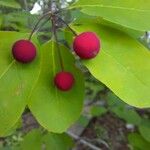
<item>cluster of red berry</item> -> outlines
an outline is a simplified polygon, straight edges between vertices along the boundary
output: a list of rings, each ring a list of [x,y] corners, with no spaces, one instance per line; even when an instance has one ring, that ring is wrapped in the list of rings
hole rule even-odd
[[[95,57],[98,53],[100,49],[100,41],[98,37],[95,33],[91,32],[83,32],[75,37],[73,44],[73,48],[76,54],[82,59],[90,59]],[[12,48],[12,53],[15,60],[22,63],[28,63],[34,60],[37,54],[35,45],[29,40],[20,40],[16,42],[15,42]],[[71,89],[73,86],[75,82],[74,75],[73,77],[72,73],[65,71],[60,71],[62,72],[58,72],[54,78],[54,82],[57,88],[63,91],[67,91]]]

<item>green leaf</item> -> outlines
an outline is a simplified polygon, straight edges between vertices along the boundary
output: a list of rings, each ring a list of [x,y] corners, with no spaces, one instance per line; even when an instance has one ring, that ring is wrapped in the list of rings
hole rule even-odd
[[[149,150],[150,144],[149,142],[145,141],[141,135],[137,133],[132,133],[128,135],[128,139],[129,143],[133,146],[134,149],[143,150]]]
[[[123,108],[125,107],[126,103],[125,103],[119,99],[120,98],[116,96],[113,92],[109,91],[106,96],[107,102],[110,108],[110,109],[114,107],[118,107]]]
[[[111,92],[108,92],[107,97],[106,96],[109,107],[109,109],[114,113],[120,118],[125,120],[128,124],[129,123],[136,125],[140,125],[142,120],[141,119],[140,115],[133,109],[135,108],[129,108],[127,104],[122,101],[115,95]]]
[[[30,98],[29,105],[30,109],[34,115],[41,125],[47,129],[47,130],[60,133],[61,132],[65,131],[71,124],[79,118],[82,109],[84,97],[84,79],[82,74],[79,69],[77,69],[75,65],[75,61],[73,56],[69,51],[68,49],[63,46],[60,47],[62,58],[63,56],[63,61],[65,70],[68,71],[72,72],[75,78],[75,84],[73,88],[69,91],[65,92],[63,92],[57,89],[54,84],[54,76],[55,76],[57,72],[61,71],[58,54],[58,50],[55,42],[49,42],[44,45],[41,47],[42,54],[40,70],[41,70],[37,83],[32,91],[32,94]]]
[[[136,125],[139,125],[141,122],[141,118],[135,110],[131,109],[124,108],[118,107],[114,107],[116,108],[112,108],[112,112],[114,112],[119,118],[123,119],[128,123]]]
[[[138,39],[145,34],[145,31],[141,31],[129,28],[128,28],[124,26],[119,25],[109,21],[107,21],[103,19],[98,18],[99,24],[103,24],[102,25],[110,27],[124,32],[130,36],[135,39]]]
[[[27,134],[24,138],[23,142],[20,143],[20,145],[17,150],[39,150],[43,149],[50,150],[68,150],[73,147],[73,142],[71,138],[65,134],[58,134],[50,133],[42,134],[40,130],[36,129],[34,130],[33,130]]]
[[[107,111],[107,109],[101,106],[93,106],[91,109],[91,114],[92,116],[96,116],[97,117],[102,115],[106,113]]]
[[[15,133],[17,129],[22,127],[22,118],[20,118],[14,126],[8,130],[7,131],[6,133],[5,131],[5,137],[11,136],[11,135]]]
[[[148,0],[125,0],[119,1],[121,0],[112,0],[114,1],[106,0],[83,0],[79,0],[79,1],[72,5],[70,8],[81,8],[81,11],[89,15],[95,16],[99,16],[108,21],[121,25],[125,27],[143,31],[148,30],[150,30],[150,1]]]
[[[20,3],[18,3],[14,0],[0,0],[0,6],[10,7],[12,8],[16,8],[17,9],[22,7],[18,4]]]
[[[88,60],[83,61],[84,64],[96,78],[102,82],[107,86],[120,98],[127,103],[134,106],[139,107],[149,107],[150,105],[150,52],[146,48],[136,41],[124,33],[108,27],[97,24],[95,20],[87,21],[89,20],[84,20],[78,24],[78,20],[72,27],[73,29],[79,33],[85,31],[92,31],[97,33],[101,40],[101,50],[98,56],[94,59]]]
[[[84,13],[83,13],[77,9],[76,8],[73,12],[72,10],[72,18],[74,19],[81,20],[85,19],[90,20],[95,18],[97,21],[97,23],[113,28],[117,29],[118,30],[122,31],[126,33],[132,37],[136,39],[138,39],[145,34],[145,31],[140,31],[125,27],[109,21],[105,20],[104,19],[100,17],[90,16]]]
[[[27,134],[24,138],[23,143],[22,141],[19,147],[18,150],[41,150],[42,148],[42,135],[40,131],[38,130],[33,130]]]
[[[139,131],[143,137],[144,138],[146,138],[144,139],[150,142],[150,120],[147,120],[143,119],[143,120],[139,127]]]
[[[90,120],[89,119],[87,116],[81,115],[77,122],[79,122],[77,123],[83,127],[86,127],[88,125]]]
[[[48,133],[47,136],[46,134],[44,138],[43,136],[43,141],[46,145],[46,148],[49,150],[70,150],[73,146],[73,144],[74,146],[73,141],[68,135],[64,134],[60,134]]]
[[[32,86],[36,80],[35,75],[36,74],[37,76],[38,72],[38,65],[39,63],[38,58],[33,62],[29,64],[21,64],[16,62],[12,57],[11,51],[13,43],[18,40],[24,38],[25,38],[29,35],[27,34],[20,33],[14,32],[0,32],[0,39],[1,37],[0,44],[0,137],[1,137],[8,133],[12,127],[16,124],[22,113],[27,103],[28,97],[32,88]]]

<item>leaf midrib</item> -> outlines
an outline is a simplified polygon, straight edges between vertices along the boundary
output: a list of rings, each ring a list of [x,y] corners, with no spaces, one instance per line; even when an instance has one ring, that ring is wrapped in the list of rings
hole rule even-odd
[[[0,76],[0,81],[3,77],[10,69],[15,63],[15,61],[14,59],[2,73]]]

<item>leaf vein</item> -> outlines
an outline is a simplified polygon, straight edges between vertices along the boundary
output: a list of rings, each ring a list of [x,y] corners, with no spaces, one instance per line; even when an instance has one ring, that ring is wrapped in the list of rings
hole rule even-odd
[[[15,60],[13,60],[9,65],[3,72],[0,76],[0,79],[2,79],[2,78],[9,70],[13,65],[15,62]]]
[[[117,64],[121,65],[124,69],[125,70],[128,72],[130,72],[142,85],[146,88],[148,88],[146,84],[141,80],[131,71],[128,71],[130,70],[126,68],[123,64],[119,63],[117,59],[109,54],[105,51],[105,53],[103,50],[103,54],[104,53],[115,60]]]

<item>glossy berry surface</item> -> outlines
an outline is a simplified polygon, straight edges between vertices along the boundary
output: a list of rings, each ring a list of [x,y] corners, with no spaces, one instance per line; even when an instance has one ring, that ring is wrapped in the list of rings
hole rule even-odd
[[[63,72],[58,72],[55,77],[54,80],[54,82],[56,86],[59,90],[66,91],[70,90],[73,86],[75,81],[74,76],[69,72],[61,71]]]
[[[93,58],[99,53],[100,49],[100,40],[98,36],[97,37],[96,33],[92,32],[84,32],[76,36],[76,38],[74,40],[73,44],[73,48],[76,53],[80,58],[85,59],[89,59]]]
[[[23,63],[28,63],[32,61],[33,61],[36,56],[36,48],[33,43],[28,40],[18,40],[20,41],[16,41],[13,46],[12,48],[12,52],[14,59],[15,59],[20,62]]]

